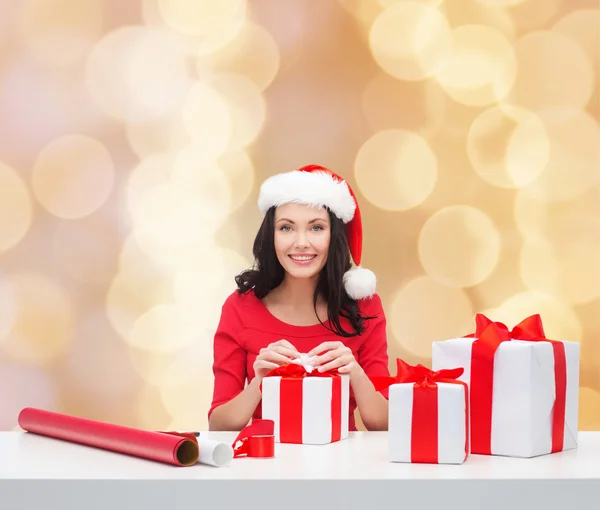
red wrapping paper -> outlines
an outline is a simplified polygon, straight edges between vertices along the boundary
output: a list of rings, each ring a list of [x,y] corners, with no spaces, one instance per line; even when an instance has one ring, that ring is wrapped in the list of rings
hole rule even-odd
[[[126,454],[178,466],[191,466],[198,460],[199,453],[197,440],[192,436],[173,433],[165,433],[141,430],[33,408],[25,408],[19,414],[18,423],[21,428],[29,432],[98,448]]]

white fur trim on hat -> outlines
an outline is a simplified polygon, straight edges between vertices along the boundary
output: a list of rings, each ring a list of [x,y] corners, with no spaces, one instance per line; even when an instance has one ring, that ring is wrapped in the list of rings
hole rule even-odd
[[[271,207],[291,203],[295,203],[322,207],[326,206],[339,218],[346,224],[353,219],[356,208],[356,204],[345,181],[338,181],[330,173],[318,171],[309,172],[297,170],[275,175],[267,179],[261,186],[259,195],[258,204],[260,210],[264,215]]]
[[[375,294],[376,288],[376,277],[373,272],[357,265],[345,273],[343,279],[346,291],[350,297],[357,300],[369,297]]]

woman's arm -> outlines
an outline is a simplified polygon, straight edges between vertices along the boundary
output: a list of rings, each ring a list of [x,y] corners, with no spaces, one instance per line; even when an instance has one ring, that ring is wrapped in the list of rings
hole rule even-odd
[[[367,430],[374,431],[388,430],[388,401],[381,392],[376,391],[364,368],[361,366],[360,361],[356,361],[350,371],[350,382],[360,415],[361,419]]]
[[[377,316],[368,337],[358,351],[356,362],[350,372],[350,379],[360,416],[367,430],[388,430],[388,390],[381,392],[376,391],[369,377],[378,376],[389,376],[389,364],[385,314],[379,296],[375,295],[369,304],[375,309],[368,314]]]
[[[209,417],[209,430],[214,431],[239,431],[248,424],[261,399],[260,382],[258,378],[254,378],[244,389],[243,391],[229,401],[218,406],[213,409]]]
[[[260,392],[257,383],[250,383],[246,388],[247,370],[247,351],[239,342],[242,326],[241,315],[243,314],[242,297],[234,292],[223,304],[220,321],[215,334],[213,352],[214,359],[213,364],[214,381],[213,400],[208,414],[209,430],[221,430],[232,431],[241,430],[250,420],[260,400]]]
[[[255,376],[246,388],[231,400],[215,408],[209,418],[209,430],[240,430],[247,425],[262,397],[260,386],[263,377],[276,367],[289,362],[300,355],[296,348],[286,340],[282,339],[269,345],[261,350],[254,363],[253,368]]]

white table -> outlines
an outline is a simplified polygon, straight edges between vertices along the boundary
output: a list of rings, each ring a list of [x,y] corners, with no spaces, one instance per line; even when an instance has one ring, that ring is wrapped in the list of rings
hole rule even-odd
[[[229,467],[219,468],[197,464],[191,467],[177,467],[22,432],[0,432],[0,508],[9,510],[58,508],[62,510],[123,509],[155,510],[221,508],[231,509],[266,508],[315,510],[322,508],[358,508],[422,509],[501,510],[570,508],[577,500],[594,509],[600,494],[600,432],[580,432],[578,449],[530,459],[522,459],[471,455],[463,465],[427,465],[391,463],[387,461],[387,432],[352,432],[348,440],[324,446],[277,444],[275,459],[235,458]],[[236,433],[205,433],[210,438],[232,443]]]

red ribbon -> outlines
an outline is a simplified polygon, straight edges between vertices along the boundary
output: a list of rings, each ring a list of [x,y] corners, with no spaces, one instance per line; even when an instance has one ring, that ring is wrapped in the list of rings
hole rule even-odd
[[[465,401],[465,456],[469,451],[468,387],[465,382],[455,380],[464,373],[464,368],[448,369],[434,371],[422,365],[411,366],[397,357],[397,371],[396,376],[376,376],[370,378],[376,390],[381,391],[393,384],[408,383],[414,383],[413,390],[412,424],[411,433],[411,463],[438,463],[438,383],[460,384],[464,387]]]
[[[499,322],[493,322],[482,314],[476,314],[476,332],[466,337],[478,338],[473,342],[471,354],[471,375],[470,379],[471,401],[472,453],[491,455],[492,408],[494,369],[494,356],[502,342],[514,340],[537,341],[550,342],[553,346],[555,365],[555,386],[556,398],[553,410],[552,441],[552,453],[563,451],[565,413],[566,407],[566,359],[564,345],[561,341],[550,340],[545,337],[541,318],[539,314],[532,315],[522,321],[510,331],[507,326]]]
[[[236,438],[233,443],[234,453],[234,457],[246,456],[247,457],[270,458],[274,457],[274,420],[254,419],[251,424],[242,429]]]
[[[303,379],[307,377],[321,377],[332,378],[332,395],[331,408],[332,430],[331,442],[339,441],[341,437],[342,408],[341,403],[341,379],[336,369],[324,372],[320,372],[316,369],[308,373],[303,366],[295,364],[285,364],[270,371],[265,377],[274,376],[281,376],[280,391],[280,411],[279,420],[280,428],[279,439],[281,443],[291,443],[302,444],[303,440],[302,430],[303,418]]]

